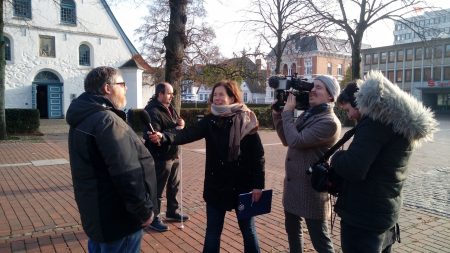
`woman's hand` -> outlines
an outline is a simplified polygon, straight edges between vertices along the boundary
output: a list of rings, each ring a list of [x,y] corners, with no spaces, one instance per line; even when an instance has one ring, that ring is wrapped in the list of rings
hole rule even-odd
[[[260,199],[262,195],[262,190],[260,189],[253,189],[252,192],[252,202],[258,202]]]

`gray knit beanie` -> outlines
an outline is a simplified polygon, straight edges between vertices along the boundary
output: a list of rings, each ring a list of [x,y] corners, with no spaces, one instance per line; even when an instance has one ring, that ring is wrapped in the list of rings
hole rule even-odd
[[[318,80],[322,82],[325,86],[328,92],[333,98],[333,102],[336,102],[337,98],[340,93],[340,88],[339,84],[336,79],[332,76],[326,75],[321,75],[316,77],[315,76],[314,80]]]

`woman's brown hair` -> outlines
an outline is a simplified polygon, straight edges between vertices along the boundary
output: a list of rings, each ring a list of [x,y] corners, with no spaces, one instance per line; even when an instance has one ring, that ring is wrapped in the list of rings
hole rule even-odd
[[[234,98],[236,104],[237,103],[242,103],[241,93],[238,86],[236,82],[232,80],[222,80],[214,85],[212,89],[209,99],[210,104],[214,103],[213,102],[213,98],[214,92],[217,87],[222,86],[224,87],[228,96]]]

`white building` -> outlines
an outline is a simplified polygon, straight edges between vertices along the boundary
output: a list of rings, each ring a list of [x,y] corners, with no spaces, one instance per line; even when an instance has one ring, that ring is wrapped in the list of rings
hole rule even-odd
[[[4,1],[4,34],[6,42],[6,55],[5,102],[6,108],[38,108],[43,118],[63,118],[70,102],[84,91],[84,77],[92,68],[104,65],[120,68],[128,88],[127,92],[128,108],[142,108],[144,104],[142,88],[142,65],[135,60],[140,56],[116,20],[105,0],[85,0],[81,1],[65,0],[58,1],[52,0],[33,1],[29,0],[18,0],[14,1]]]
[[[427,40],[439,38],[446,38],[450,37],[450,8],[445,10],[429,11],[425,12],[421,15],[417,15],[406,19],[406,21],[399,20],[394,22],[395,28],[393,33],[394,35],[394,44],[401,44],[414,42],[418,42],[423,40]]]

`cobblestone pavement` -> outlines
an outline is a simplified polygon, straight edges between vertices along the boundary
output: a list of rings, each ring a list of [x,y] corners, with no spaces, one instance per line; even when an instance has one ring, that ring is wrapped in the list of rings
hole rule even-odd
[[[45,134],[44,141],[34,141],[0,142],[0,253],[7,252],[86,252],[87,238],[82,229],[77,208],[74,200],[67,147],[67,127],[63,120],[42,120],[41,131]],[[425,144],[414,152],[410,164],[410,174],[404,189],[405,201],[400,220],[402,243],[394,245],[395,252],[450,252],[450,210],[449,206],[450,198],[450,165],[450,117],[442,117],[440,129],[433,142]],[[179,223],[168,223],[171,230],[162,234],[150,230],[146,231],[142,244],[142,252],[201,252],[205,228],[205,206],[202,198],[204,155],[204,141],[183,145],[182,158],[182,191],[179,196],[182,200],[183,211],[192,217],[181,230]],[[284,160],[286,148],[282,146],[274,131],[260,131],[266,154],[266,187],[274,189],[272,213],[257,217],[256,222],[262,252],[288,252],[287,238],[284,229],[284,218],[281,200],[284,171]],[[227,213],[221,245],[221,252],[243,252],[242,241],[234,213]],[[337,252],[340,252],[339,233],[339,217],[333,231],[333,240]],[[305,252],[314,252],[311,245],[306,231],[304,231],[306,240]]]

